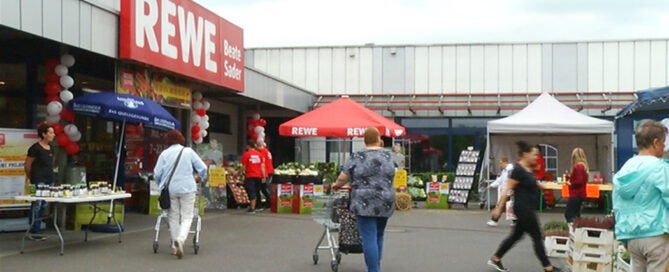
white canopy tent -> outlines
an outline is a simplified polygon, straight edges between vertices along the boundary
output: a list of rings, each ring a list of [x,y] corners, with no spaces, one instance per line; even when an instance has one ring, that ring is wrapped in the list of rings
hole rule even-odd
[[[523,110],[505,118],[489,121],[487,125],[488,138],[484,164],[482,171],[483,177],[489,177],[492,168],[499,171],[496,161],[505,155],[512,162],[518,158],[515,141],[522,140],[532,144],[544,144],[557,148],[557,159],[555,167],[558,175],[570,169],[571,153],[574,148],[579,147],[583,148],[586,154],[591,172],[597,171],[604,175],[605,182],[610,182],[613,174],[614,159],[613,154],[613,138],[614,126],[613,122],[591,117],[580,113],[566,106],[547,93],[544,92]]]

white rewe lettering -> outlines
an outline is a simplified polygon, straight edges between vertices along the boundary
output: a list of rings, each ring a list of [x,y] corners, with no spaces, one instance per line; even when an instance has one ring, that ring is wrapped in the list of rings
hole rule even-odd
[[[205,42],[204,46],[205,50],[205,69],[213,73],[217,73],[217,63],[212,58],[212,56],[216,51],[215,43],[214,43],[216,32],[216,25],[211,22],[205,20],[205,25],[204,29],[205,35]]]
[[[301,136],[318,136],[318,129],[316,128],[310,128],[298,127],[294,127],[291,129],[291,133],[292,135]]]
[[[193,13],[189,11],[186,16],[183,7],[178,7],[178,17],[181,46],[182,61],[185,63],[189,63],[190,52],[192,48],[193,61],[193,65],[200,68],[203,37],[203,26],[204,28],[203,18],[198,15],[196,25]]]
[[[361,136],[365,134],[366,128],[347,128],[347,136]]]
[[[145,36],[148,41],[150,50],[154,52],[159,52],[159,47],[153,26],[158,22],[158,14],[157,10],[158,8],[156,0],[137,0],[135,3],[136,14],[135,15],[135,42],[138,47],[144,48]],[[148,5],[148,13],[145,8],[145,4]]]
[[[173,59],[177,59],[177,47],[169,43],[170,37],[175,37],[175,27],[169,20],[170,16],[176,16],[176,5],[169,0],[162,0],[161,11],[161,52],[163,55]]]

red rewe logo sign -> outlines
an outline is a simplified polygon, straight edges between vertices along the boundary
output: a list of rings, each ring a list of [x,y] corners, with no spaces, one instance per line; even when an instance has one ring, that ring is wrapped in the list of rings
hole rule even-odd
[[[244,91],[244,65],[243,30],[192,1],[186,0],[122,0],[121,4],[120,39],[120,58],[146,63],[167,70],[217,85],[226,87],[240,92]]]

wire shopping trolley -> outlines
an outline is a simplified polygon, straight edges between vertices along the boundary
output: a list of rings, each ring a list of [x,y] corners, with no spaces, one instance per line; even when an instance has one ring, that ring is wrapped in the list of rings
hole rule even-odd
[[[347,207],[349,194],[348,190],[337,190],[334,194],[330,195],[315,196],[312,211],[312,219],[325,228],[314,250],[312,257],[315,265],[318,264],[319,259],[318,250],[326,250],[330,251],[331,257],[331,267],[333,271],[337,272],[341,257],[341,253],[338,246],[337,237],[333,234],[339,232],[340,226],[336,210]]]
[[[194,254],[198,254],[200,246],[199,241],[199,236],[201,229],[201,219],[200,210],[202,199],[202,189],[200,184],[196,187],[198,188],[195,197],[193,218],[195,222],[191,223],[191,229],[188,234],[193,234],[193,242]],[[161,210],[160,214],[157,218],[156,223],[154,228],[155,232],[155,235],[153,243],[153,252],[157,254],[159,246],[159,241],[161,222],[164,220],[167,225],[169,234],[170,227],[168,217],[168,210],[162,209]],[[170,245],[173,245],[173,242],[170,237]],[[193,224],[195,226],[193,229]]]

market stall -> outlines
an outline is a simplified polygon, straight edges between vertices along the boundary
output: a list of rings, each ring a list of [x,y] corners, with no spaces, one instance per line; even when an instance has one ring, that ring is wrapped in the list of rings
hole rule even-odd
[[[564,173],[569,170],[572,150],[577,147],[584,148],[589,164],[591,173],[600,173],[603,177],[603,183],[610,183],[613,175],[613,165],[614,161],[612,143],[614,128],[613,122],[584,115],[562,104],[549,94],[544,92],[536,99],[521,111],[505,118],[489,121],[487,125],[488,135],[488,140],[482,176],[488,178],[496,165],[495,161],[504,155],[511,161],[516,161],[517,157],[515,142],[519,140],[524,140],[533,144],[544,144],[555,148],[555,154],[550,155],[556,158],[547,164],[547,168],[555,169],[554,176]],[[498,172],[499,168],[493,171]]]

